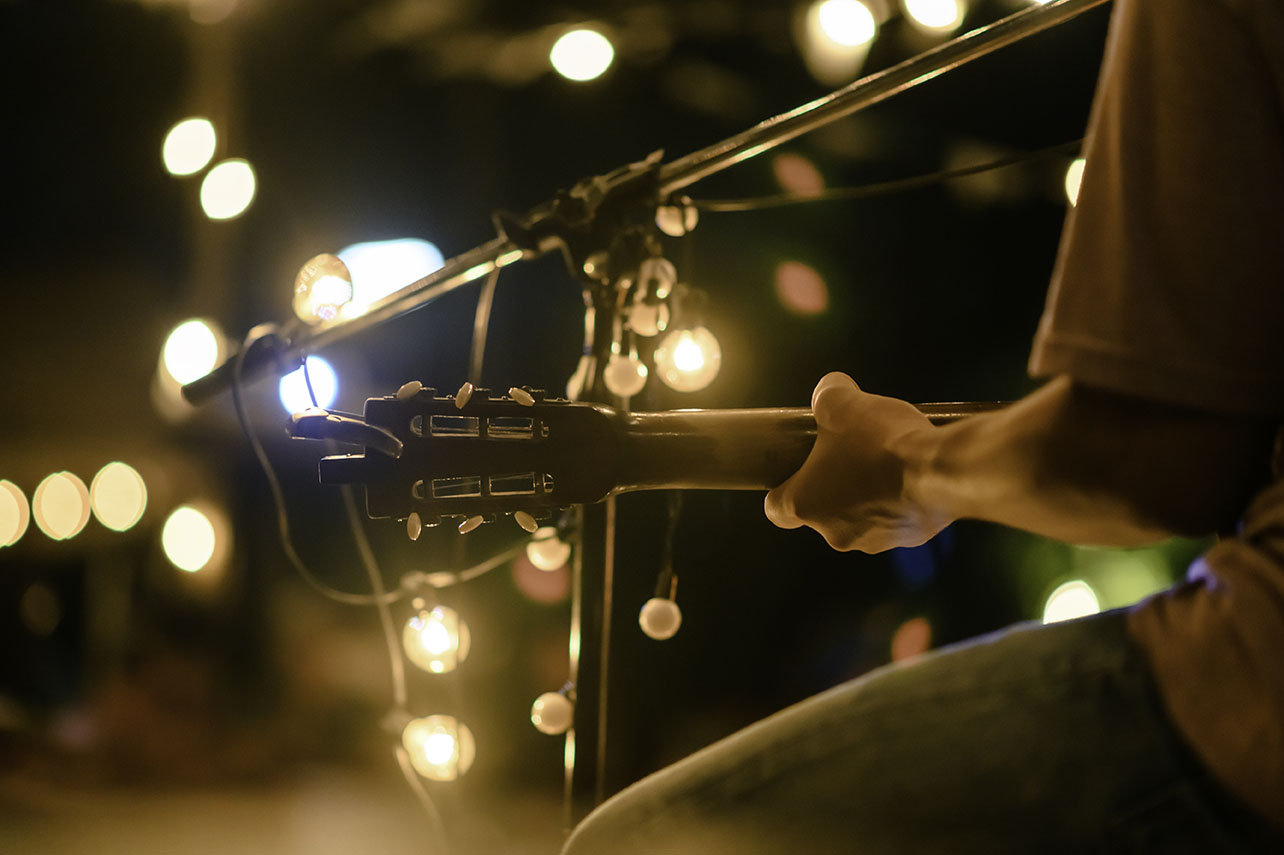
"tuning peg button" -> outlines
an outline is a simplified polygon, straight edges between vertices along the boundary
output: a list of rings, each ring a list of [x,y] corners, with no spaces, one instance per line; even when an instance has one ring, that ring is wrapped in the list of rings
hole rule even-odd
[[[407,519],[407,531],[409,538],[413,541],[417,541],[421,535],[423,524],[420,515],[416,512],[412,512]]]
[[[538,525],[535,519],[530,513],[523,511],[515,511],[513,514],[514,519],[522,529],[529,533],[533,533],[537,530]]]
[[[480,526],[485,522],[485,518],[481,515],[474,515],[469,517],[459,524],[458,528],[459,534],[466,534],[474,530]]]
[[[533,406],[535,402],[535,398],[528,390],[518,387],[510,387],[508,394],[514,401],[523,406]]]
[[[400,400],[406,400],[415,397],[423,388],[423,384],[417,380],[413,380],[402,385],[396,392],[395,397]]]
[[[476,387],[470,382],[466,381],[461,386],[455,395],[455,405],[457,409],[463,409],[471,399],[476,389]]]

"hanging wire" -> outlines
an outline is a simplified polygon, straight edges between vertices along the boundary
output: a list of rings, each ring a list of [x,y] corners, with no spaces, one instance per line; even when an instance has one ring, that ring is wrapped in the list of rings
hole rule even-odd
[[[1055,155],[1077,152],[1083,142],[1082,138],[1030,152],[1021,153],[974,165],[935,172],[923,175],[855,187],[835,188],[812,194],[788,193],[738,199],[722,199],[692,200],[690,204],[702,211],[715,212],[741,212],[763,210],[791,205],[816,202],[863,199],[919,189],[957,179],[1018,164],[1034,161]]]
[[[479,292],[475,313],[469,365],[467,379],[477,386],[481,386],[481,376],[492,306],[501,268],[495,264]]]

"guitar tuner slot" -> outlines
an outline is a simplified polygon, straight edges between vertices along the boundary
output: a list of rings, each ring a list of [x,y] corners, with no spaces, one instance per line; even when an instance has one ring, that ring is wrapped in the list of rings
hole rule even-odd
[[[467,437],[478,437],[480,433],[480,418],[473,416],[443,415],[435,414],[429,417],[429,435],[436,437],[448,437],[452,436]],[[422,415],[417,415],[412,419],[411,428],[418,436],[423,436],[422,427]],[[414,430],[416,419],[419,423],[419,431]]]
[[[514,416],[490,416],[487,421],[486,430],[488,438],[500,440],[526,440],[533,439],[536,435],[534,419],[530,417]]]
[[[537,490],[536,472],[526,472],[488,476],[489,494],[497,496],[536,495]]]
[[[458,477],[442,478],[431,479],[431,491],[433,499],[466,498],[481,497],[482,493],[482,479],[478,476],[462,476]]]

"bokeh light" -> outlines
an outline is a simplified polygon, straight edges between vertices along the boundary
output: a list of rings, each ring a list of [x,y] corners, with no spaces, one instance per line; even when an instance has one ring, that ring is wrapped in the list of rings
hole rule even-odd
[[[167,336],[162,353],[162,364],[167,374],[180,385],[189,383],[209,373],[218,363],[222,354],[221,337],[216,328],[211,322],[201,319],[191,319],[180,324]]]
[[[0,548],[11,546],[20,540],[29,526],[30,514],[29,508],[25,495],[17,485],[7,480],[0,480]]]
[[[147,488],[142,476],[128,464],[117,461],[105,465],[92,479],[89,493],[92,512],[102,525],[116,531],[125,531],[131,528],[142,518],[147,502]]]
[[[592,80],[602,75],[610,66],[614,58],[614,49],[610,41],[603,34],[591,29],[582,28],[570,31],[560,37],[551,48],[549,58],[554,69],[565,78],[580,82]]]
[[[184,505],[174,510],[165,521],[162,529],[161,540],[164,553],[170,562],[183,571],[194,573],[216,564],[216,558],[226,553],[228,533],[226,521],[218,514],[210,509],[189,505]]]
[[[512,576],[514,585],[523,596],[534,602],[544,604],[554,604],[564,601],[570,593],[570,575],[566,560],[570,553],[569,545],[556,546],[561,541],[554,541],[549,545],[555,547],[549,550],[548,563],[554,563],[553,569],[542,569],[534,564],[528,555],[519,555],[514,561],[512,567]]]
[[[236,158],[222,161],[211,169],[203,179],[200,191],[200,199],[203,211],[212,220],[221,221],[233,219],[241,215],[250,207],[256,194],[257,182],[254,170],[248,162],[242,159]]]
[[[314,406],[329,408],[335,403],[339,389],[338,379],[334,370],[326,360],[317,356],[308,356],[306,360],[308,377],[305,377],[303,366],[281,377],[278,388],[279,398],[288,413],[296,413]],[[315,405],[308,389],[307,379],[311,378],[312,390],[316,396]]]
[[[1042,620],[1046,624],[1097,614],[1101,609],[1097,595],[1093,588],[1084,580],[1076,579],[1064,583],[1056,587],[1048,597],[1045,603]]]
[[[785,261],[777,266],[775,277],[775,289],[777,298],[786,310],[796,315],[805,316],[820,314],[828,308],[828,289],[822,276],[813,268],[801,262],[795,261]]]
[[[826,37],[837,45],[845,47],[853,47],[865,45],[872,41],[877,33],[877,24],[874,16],[868,6],[858,0],[823,0],[816,4],[816,15],[821,31]]]
[[[898,627],[893,634],[890,645],[891,661],[901,661],[921,655],[931,648],[932,636],[932,630],[931,625],[927,618],[922,616],[909,619]]]
[[[542,571],[551,572],[563,567],[569,559],[572,551],[570,544],[560,539],[556,527],[545,526],[537,529],[526,548],[526,555],[532,565]]]
[[[445,263],[441,251],[429,241],[416,238],[400,238],[387,240],[362,242],[348,246],[335,254],[347,268],[353,291],[351,301],[343,307],[342,316],[348,318],[362,315],[378,300],[439,269]]]
[[[81,479],[73,474],[65,471],[50,474],[38,485],[33,495],[31,513],[39,529],[53,540],[68,540],[80,533],[88,521],[90,514],[89,492]]]
[[[1071,206],[1077,205],[1084,170],[1086,163],[1085,158],[1075,158],[1067,169],[1064,180],[1064,187],[1067,198]]]
[[[902,0],[904,9],[909,18],[924,29],[936,32],[946,32],[954,30],[962,23],[966,10],[964,0]]]
[[[217,144],[217,136],[214,126],[208,119],[201,117],[191,117],[178,122],[167,133],[162,144],[162,161],[167,171],[174,176],[187,176],[198,172],[206,166],[214,156]]]
[[[427,779],[438,781],[451,781],[468,771],[475,757],[475,744],[473,736],[467,726],[448,715],[433,715],[422,718],[413,719],[403,728],[402,742],[416,771]]]
[[[335,255],[323,253],[308,260],[300,269],[295,281],[292,300],[292,308],[299,319],[309,324],[334,320],[353,298],[354,290],[350,272],[342,260]]]
[[[819,170],[811,160],[803,155],[788,151],[772,158],[772,169],[774,177],[783,190],[799,196],[812,196],[821,193],[825,188],[825,182]]]
[[[407,658],[418,667],[430,673],[439,674],[451,671],[466,658],[470,648],[470,632],[466,624],[452,608],[437,606],[430,610],[422,610],[408,619],[403,630],[402,641]]]

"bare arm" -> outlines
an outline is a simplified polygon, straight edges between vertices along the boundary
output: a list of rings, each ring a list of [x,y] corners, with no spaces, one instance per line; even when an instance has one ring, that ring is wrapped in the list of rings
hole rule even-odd
[[[831,373],[818,384],[813,400],[819,429],[817,445],[800,471],[766,497],[768,518],[782,527],[812,526],[835,548],[872,552],[924,542],[954,520],[964,518],[988,520],[1067,541],[1115,546],[1138,545],[1173,535],[1200,535],[1229,527],[1266,475],[1273,427],[1266,418],[1215,414],[1157,404],[1085,388],[1061,376],[1009,409],[935,428],[905,402],[864,393],[845,375]]]

